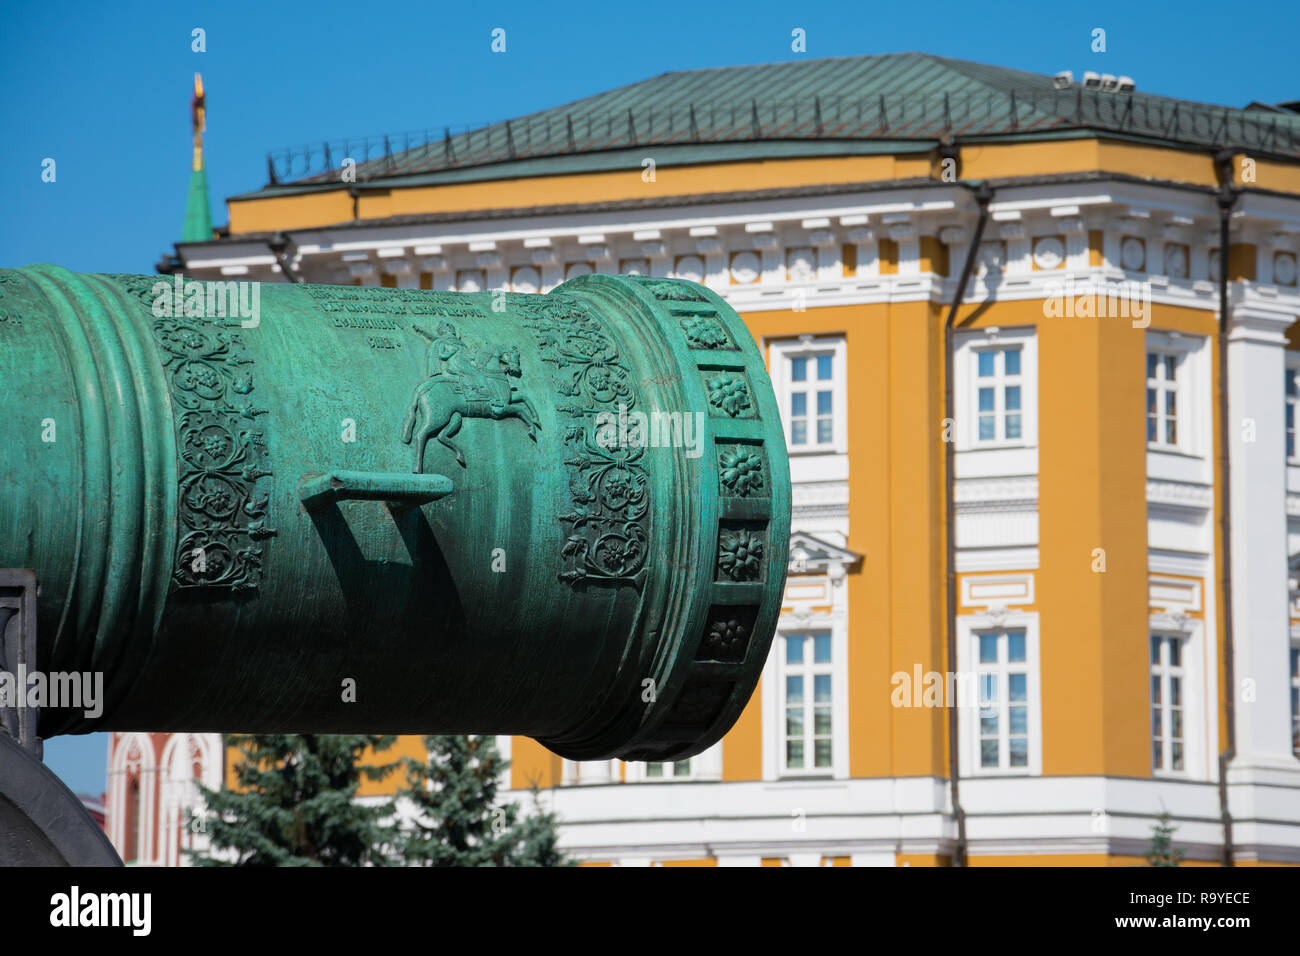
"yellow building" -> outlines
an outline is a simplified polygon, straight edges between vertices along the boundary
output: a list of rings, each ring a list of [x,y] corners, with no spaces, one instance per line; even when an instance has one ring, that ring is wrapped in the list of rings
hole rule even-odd
[[[1290,555],[1300,552],[1300,457],[1295,440],[1300,308],[1300,115],[1281,107],[1220,108],[1143,94],[1122,78],[1058,79],[915,53],[670,73],[502,124],[413,144],[347,143],[271,156],[272,184],[228,200],[229,224],[210,241],[179,243],[172,266],[194,276],[433,289],[543,291],[586,271],[682,276],[709,285],[738,309],[767,354],[792,452],[794,527],[785,609],[762,682],[737,725],[716,748],[677,764],[570,763],[525,738],[503,739],[515,789],[538,784],[563,821],[562,846],[587,862],[624,865],[1141,864],[1158,814],[1168,809],[1189,862],[1300,863],[1300,608]]]

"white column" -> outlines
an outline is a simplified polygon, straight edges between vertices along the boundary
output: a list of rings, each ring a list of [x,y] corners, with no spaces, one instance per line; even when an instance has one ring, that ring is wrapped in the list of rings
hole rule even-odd
[[[999,234],[1006,244],[1006,274],[1028,274],[1032,272],[1031,244],[1024,221],[1005,221],[1000,225]]]
[[[538,270],[539,278],[539,285],[538,292],[546,292],[563,282],[563,266],[558,257],[555,249],[549,245],[550,239],[525,240],[525,248],[530,250],[529,255],[532,265]]]
[[[969,248],[970,242],[973,238],[973,233],[962,226],[951,225],[940,228],[937,238],[947,249],[949,272],[946,281],[948,287],[945,291],[955,295],[956,290]],[[944,286],[945,280],[939,279],[939,286]],[[971,293],[968,285],[967,294]]]
[[[848,237],[856,246],[856,260],[857,264],[855,278],[870,277],[879,277],[878,243],[873,228],[866,226],[857,226],[849,230]]]
[[[775,233],[756,234],[753,241],[755,249],[761,255],[761,271],[759,282],[763,284],[785,283],[785,263],[784,249]]]
[[[920,250],[919,237],[915,225],[910,223],[890,226],[889,237],[897,243],[897,269],[899,275],[920,275]]]
[[[1228,348],[1228,431],[1231,489],[1232,609],[1235,680],[1236,757],[1231,779],[1263,781],[1257,771],[1263,770],[1271,778],[1281,770],[1292,785],[1300,782],[1300,762],[1292,755],[1288,665],[1289,641],[1284,393],[1285,331],[1296,317],[1286,312],[1253,305],[1233,306]]]
[[[1057,223],[1065,237],[1066,253],[1065,272],[1070,273],[1078,273],[1089,269],[1090,252],[1086,227],[1082,218],[1076,215],[1061,217]]]
[[[672,267],[672,261],[669,255],[668,245],[665,241],[658,239],[642,243],[642,251],[649,261],[649,274],[653,277],[666,278],[671,275]]]
[[[696,779],[721,780],[723,771],[723,742],[721,740],[694,758],[695,763],[694,768]]]
[[[815,250],[816,260],[816,276],[819,281],[832,281],[841,279],[843,274],[843,264],[841,258],[841,249],[834,232],[828,229],[811,231],[809,238],[810,243]]]
[[[547,292],[564,282],[563,265],[557,261],[552,252],[551,260],[538,263],[541,273],[541,292]],[[537,262],[536,254],[533,261]]]
[[[595,273],[612,274],[617,273],[618,263],[609,246],[604,244],[586,246],[586,255],[587,261],[592,262]]]
[[[612,760],[604,760],[602,761],[584,761],[576,763],[576,781],[585,784],[604,784],[618,781],[616,761]]]
[[[705,271],[704,284],[716,291],[725,291],[729,285],[727,257],[721,240],[715,236],[698,239],[696,246],[697,252],[705,258]]]

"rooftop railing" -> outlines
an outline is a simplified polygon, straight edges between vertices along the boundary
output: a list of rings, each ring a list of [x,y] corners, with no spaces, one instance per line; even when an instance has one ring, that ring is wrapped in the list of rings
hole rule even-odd
[[[945,134],[953,139],[1084,129],[1115,132],[1207,148],[1234,147],[1265,155],[1300,158],[1300,115],[1210,106],[1140,93],[1105,92],[1074,88],[946,93],[895,92],[858,96],[831,93],[778,102],[746,101],[653,104],[615,110],[547,110],[532,115],[453,131],[449,127],[331,141],[273,150],[267,154],[269,185],[338,182],[347,159],[354,163],[357,182],[532,158],[653,146],[777,140],[843,140],[932,141]]]

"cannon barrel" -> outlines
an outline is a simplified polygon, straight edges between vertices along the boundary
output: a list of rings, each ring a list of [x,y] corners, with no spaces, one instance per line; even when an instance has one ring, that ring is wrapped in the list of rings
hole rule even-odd
[[[781,606],[789,534],[791,486],[782,427],[761,353],[736,313],[715,293],[694,283],[638,276],[585,276],[538,295],[196,281],[177,277],[76,274],[52,265],[0,271],[0,568],[34,568],[39,582],[37,663],[45,673],[103,673],[102,713],[61,705],[40,710],[40,735],[122,730],[336,733],[497,733],[530,735],[570,759],[669,760],[700,752],[730,729],[758,682]]]

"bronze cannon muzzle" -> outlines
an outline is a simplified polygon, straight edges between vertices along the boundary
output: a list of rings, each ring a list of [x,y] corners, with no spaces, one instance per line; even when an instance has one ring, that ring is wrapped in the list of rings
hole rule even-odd
[[[39,582],[37,664],[42,671],[103,673],[102,714],[65,706],[42,706],[39,735],[114,730],[340,733],[492,733],[528,735],[571,759],[672,760],[700,752],[731,728],[758,682],[782,602],[790,521],[789,470],[781,422],[761,353],[736,313],[715,293],[694,283],[637,276],[584,276],[540,295],[214,282],[168,277],[89,275],[38,266],[0,272],[0,415],[5,437],[0,467],[0,568],[33,569]]]

